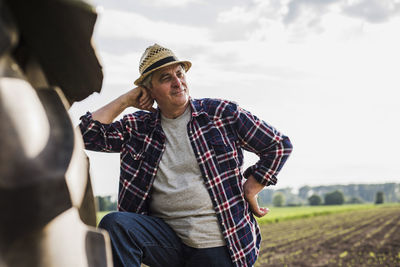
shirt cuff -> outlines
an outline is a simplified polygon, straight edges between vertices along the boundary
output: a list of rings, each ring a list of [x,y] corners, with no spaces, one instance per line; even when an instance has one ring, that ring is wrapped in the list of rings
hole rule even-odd
[[[92,113],[88,111],[87,113],[79,118],[81,121],[81,123],[85,125],[85,124],[89,124],[93,119],[92,118]]]
[[[248,167],[243,174],[246,179],[251,175],[261,184],[265,186],[274,185],[277,183],[277,180],[275,176],[268,173],[268,170],[262,170],[262,167],[256,165],[255,165]]]

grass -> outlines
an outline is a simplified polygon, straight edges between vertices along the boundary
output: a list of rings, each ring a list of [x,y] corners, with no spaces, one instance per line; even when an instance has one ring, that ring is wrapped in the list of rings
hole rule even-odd
[[[270,208],[270,213],[262,218],[257,218],[258,224],[274,223],[276,222],[290,220],[304,218],[317,216],[337,213],[363,209],[369,209],[381,207],[385,206],[398,205],[400,204],[385,204],[381,205],[369,204],[348,204],[346,205],[319,206],[311,206],[289,207],[274,207]]]
[[[111,212],[112,211],[100,211],[96,213],[96,217],[97,225],[98,225],[102,218],[107,214]]]

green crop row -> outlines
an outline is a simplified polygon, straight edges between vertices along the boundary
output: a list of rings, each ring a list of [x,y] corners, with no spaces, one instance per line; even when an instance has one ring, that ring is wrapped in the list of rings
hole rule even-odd
[[[382,205],[368,204],[355,204],[343,205],[321,206],[311,206],[289,207],[274,207],[270,208],[270,212],[262,218],[257,219],[260,224],[272,223],[289,220],[305,218],[337,213],[350,211],[364,209],[369,209],[382,207],[395,206],[399,206],[400,204],[397,203],[393,204],[386,204]]]

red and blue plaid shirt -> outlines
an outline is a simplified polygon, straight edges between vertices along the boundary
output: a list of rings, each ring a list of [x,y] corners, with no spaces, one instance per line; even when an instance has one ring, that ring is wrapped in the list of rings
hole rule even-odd
[[[228,101],[212,99],[190,99],[192,118],[187,126],[188,135],[208,191],[214,206],[225,239],[229,248],[232,260],[235,266],[252,266],[257,259],[261,238],[258,226],[244,198],[243,187],[243,177],[254,176],[257,181],[264,185],[271,185],[277,182],[276,177],[292,150],[292,146],[288,138],[266,123],[234,103]],[[110,124],[102,124],[92,119],[91,112],[82,117],[80,126],[86,149],[99,151],[120,153],[120,176],[118,206],[119,210],[144,214],[149,214],[149,202],[151,198],[152,187],[165,147],[166,138],[161,127],[160,110],[153,113],[141,111],[126,115],[120,120]],[[250,167],[242,174],[243,156],[243,149],[256,153],[260,159],[256,164]]]

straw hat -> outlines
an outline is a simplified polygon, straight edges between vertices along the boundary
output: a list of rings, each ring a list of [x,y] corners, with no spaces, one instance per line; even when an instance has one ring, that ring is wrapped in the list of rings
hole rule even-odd
[[[184,65],[185,71],[189,70],[192,64],[188,61],[180,61],[174,54],[171,50],[163,47],[157,44],[154,44],[146,49],[142,56],[140,60],[139,68],[140,76],[134,83],[135,85],[140,86],[142,81],[150,74],[155,71],[166,66],[178,63],[182,63]]]

